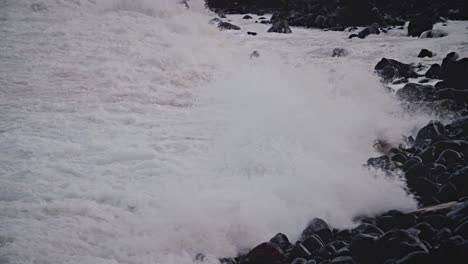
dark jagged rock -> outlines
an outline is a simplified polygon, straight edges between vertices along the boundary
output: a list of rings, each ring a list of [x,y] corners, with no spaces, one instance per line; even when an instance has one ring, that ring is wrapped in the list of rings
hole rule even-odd
[[[418,55],[418,58],[422,58],[429,57],[429,58],[433,57],[433,53],[430,51],[426,49],[422,49]]]
[[[346,1],[332,0],[328,1],[320,0],[291,0],[287,1],[281,0],[239,0],[235,1],[223,0],[206,0],[207,6],[214,11],[218,13],[234,13],[238,14],[253,13],[258,14],[267,13],[284,12],[291,25],[305,27],[331,28],[342,29],[351,26],[367,26],[377,22],[381,25],[394,25],[401,26],[408,20],[417,21],[412,23],[412,28],[428,28],[421,31],[417,36],[424,31],[429,29],[422,20],[426,19],[435,23],[435,17],[447,17],[450,19],[468,19],[468,15],[463,1],[455,0],[434,0],[430,1],[412,0],[392,2],[380,0],[366,0]],[[425,13],[419,13],[424,9]]]
[[[309,252],[314,253],[318,252],[323,246],[323,242],[319,236],[314,234],[305,239],[302,243],[308,250]]]
[[[450,88],[463,89],[467,89],[468,79],[468,58],[464,58],[459,60],[454,60],[448,57],[443,60],[440,70],[440,77],[444,80],[444,84],[442,88]]]
[[[327,242],[332,235],[332,233],[327,223],[323,220],[319,218],[316,218],[309,222],[307,226],[303,231],[301,235],[302,240],[304,240],[309,237],[315,234],[319,236],[322,241]]]
[[[218,23],[218,28],[222,30],[238,30],[242,29],[240,27],[235,25],[228,22],[224,22],[222,21]]]
[[[287,236],[281,233],[277,233],[273,238],[271,238],[269,242],[274,244],[278,246],[284,251],[285,251],[291,247],[292,246]]]
[[[375,67],[376,72],[385,80],[392,80],[396,78],[413,78],[418,76],[411,65],[402,63],[396,60],[383,58],[381,61],[379,61]]]
[[[419,251],[428,252],[427,247],[420,241],[418,237],[404,230],[395,229],[388,232],[377,240],[378,248],[378,253],[381,260],[390,259],[388,258],[398,259],[403,257],[410,253]]]
[[[365,28],[357,34],[357,37],[363,39],[369,35],[374,34],[380,34],[380,32],[378,24],[374,24],[376,23],[372,24],[372,25]]]
[[[378,258],[378,252],[376,252],[377,244],[377,240],[375,236],[364,234],[359,234],[354,236],[351,242],[350,247],[352,257],[360,263],[368,264],[375,263]]]
[[[247,254],[246,259],[241,263],[250,264],[288,264],[288,260],[279,246],[269,242],[266,242],[259,245],[253,249]]]
[[[457,262],[460,258],[467,257],[466,250],[468,244],[466,239],[468,226],[468,201],[460,204],[453,202],[421,209],[408,213],[393,211],[388,212],[376,218],[360,218],[364,223],[352,230],[333,230],[328,243],[324,245],[315,231],[327,229],[327,225],[323,220],[317,219],[309,226],[313,232],[305,241],[298,241],[294,246],[290,247],[286,235],[278,234],[272,238],[272,242],[262,243],[246,255],[238,258],[240,264],[252,264],[283,263],[288,264],[335,263],[386,264],[390,263],[397,264],[442,263],[461,263]],[[282,250],[278,244],[282,244],[286,251]],[[384,235],[381,230],[387,230]],[[231,264],[238,262],[225,262]]]
[[[302,258],[309,259],[312,255],[311,253],[302,243],[298,242],[292,247],[289,253],[290,253],[290,257],[294,259],[295,258]]]
[[[440,70],[441,68],[439,64],[433,64],[424,75],[428,78],[432,78],[436,79],[440,77]]]
[[[446,59],[450,60],[455,61],[459,59],[459,54],[455,52],[451,52],[447,54]]]
[[[250,35],[255,36],[258,34],[255,32],[248,31],[247,34]]]
[[[425,31],[430,30],[432,29],[435,22],[436,22],[434,18],[425,14],[420,14],[411,20],[410,21],[408,27],[408,36],[417,37],[418,37]]]
[[[271,26],[269,30],[268,28],[268,32],[284,33],[288,34],[293,32],[292,31],[289,26],[288,21],[284,19],[279,19],[278,21],[274,22],[273,23],[272,28]]]
[[[320,257],[327,259],[333,258],[333,257],[337,256],[337,251],[335,247],[332,243],[331,243],[324,245],[319,251],[318,253]]]
[[[441,202],[447,202],[451,201],[456,200],[458,196],[456,187],[451,183],[447,183],[441,187],[439,191],[436,195],[436,198]]]
[[[413,83],[408,83],[402,88],[398,90],[396,94],[399,99],[411,102],[426,101],[434,101],[435,99],[435,95],[436,91],[433,86],[429,85],[425,85]]]
[[[421,231],[420,232],[418,236],[421,239],[426,241],[431,242],[434,236],[436,235],[437,231],[437,230],[432,227],[429,223],[425,222],[420,222],[416,226],[412,227]]]
[[[246,15],[241,19],[248,20],[252,19],[252,16],[248,15]]]
[[[437,121],[430,121],[429,124],[419,130],[416,136],[414,145],[418,146],[422,146],[422,145],[427,143],[437,137],[445,134],[446,130],[444,126],[441,122]]]

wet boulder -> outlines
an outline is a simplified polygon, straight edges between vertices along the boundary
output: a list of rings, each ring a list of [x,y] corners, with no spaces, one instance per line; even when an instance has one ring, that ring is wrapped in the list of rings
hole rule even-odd
[[[292,246],[287,236],[281,233],[277,233],[273,238],[271,238],[269,242],[274,244],[278,246],[284,251],[285,251]]]
[[[371,264],[378,263],[375,261],[379,258],[378,253],[376,250],[377,246],[377,240],[375,236],[364,234],[355,235],[351,241],[350,248],[351,254],[354,259],[360,263],[367,264]]]
[[[446,57],[443,61],[441,67],[440,72],[440,76],[444,81],[444,85],[440,88],[450,88],[463,89],[467,89],[468,79],[468,58],[464,58],[459,60],[453,60]]]
[[[289,26],[288,21],[285,19],[278,19],[277,21],[273,22],[273,24],[267,32],[272,33],[272,32],[279,33],[284,33],[288,34],[293,32],[292,31]]]
[[[245,15],[245,17],[244,15],[242,19],[247,20],[253,19],[251,18],[253,17],[249,15]]]
[[[240,30],[241,28],[239,26],[232,24],[228,22],[224,22],[222,21],[218,23],[218,28],[221,30]]]
[[[380,34],[380,32],[378,24],[375,23],[365,28],[357,34],[357,37],[363,39],[369,35],[374,34]]]
[[[315,234],[320,237],[321,241],[327,242],[332,235],[331,229],[329,227],[327,223],[323,220],[319,218],[316,218],[309,222],[307,226],[303,231],[301,235],[302,240],[304,240],[309,237]]]
[[[292,247],[289,253],[290,254],[289,257],[294,259],[295,258],[302,258],[309,259],[312,255],[311,253],[302,243],[298,242]]]
[[[436,79],[440,78],[440,72],[441,66],[438,64],[433,64],[424,75],[428,78]]]
[[[425,222],[420,222],[416,226],[412,227],[421,231],[420,232],[418,236],[421,239],[426,241],[431,242],[434,236],[436,235],[437,231],[437,230],[432,227],[429,223]]]
[[[428,252],[428,250],[424,243],[415,235],[405,230],[395,229],[388,232],[377,240],[377,247],[378,255],[381,260],[392,259],[398,259],[403,257],[410,253],[419,251]]]
[[[439,191],[436,195],[436,197],[440,202],[445,203],[443,202],[448,202],[456,200],[458,196],[457,194],[458,192],[456,187],[451,183],[447,183],[442,186]]]
[[[451,52],[447,54],[445,58],[446,59],[453,61],[455,61],[459,59],[460,55],[458,53],[454,52]]]
[[[244,263],[253,264],[288,264],[288,258],[284,254],[283,250],[278,246],[270,242],[266,242],[259,245],[250,251],[247,255],[245,259]]]
[[[302,243],[308,250],[310,252],[313,254],[317,252],[324,246],[323,242],[319,236],[315,234],[313,234],[305,239]]]
[[[446,130],[444,126],[441,122],[437,121],[430,121],[429,124],[419,130],[416,136],[415,140],[414,145],[418,146],[422,146],[424,143],[428,143],[437,137],[445,134]]]
[[[408,26],[408,36],[417,37],[418,37],[425,31],[430,30],[432,29],[435,22],[434,18],[431,16],[426,15],[428,14],[420,14],[411,19]]]
[[[374,69],[384,80],[392,80],[398,78],[413,78],[418,76],[416,72],[414,71],[414,67],[409,64],[402,63],[396,60],[383,58],[376,65]]]
[[[436,91],[434,87],[430,85],[426,85],[413,83],[408,83],[402,88],[397,91],[396,94],[399,99],[404,100],[409,102],[430,101],[434,101],[435,99],[435,95]]]
[[[427,57],[429,58],[433,57],[433,53],[430,51],[426,49],[422,49],[419,53],[417,57],[419,58],[423,58]]]

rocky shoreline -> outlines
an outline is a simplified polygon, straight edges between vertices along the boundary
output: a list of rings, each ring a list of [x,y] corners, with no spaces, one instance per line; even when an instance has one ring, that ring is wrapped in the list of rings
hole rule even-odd
[[[464,20],[468,19],[468,10],[463,1],[455,0],[420,0],[398,1],[389,2],[382,0],[358,0],[354,1],[338,0],[327,1],[323,0],[275,0],[271,1],[261,0],[254,1],[250,0],[229,1],[225,0],[206,0],[206,6],[210,9],[221,15],[226,14],[240,14],[249,13],[261,15],[265,13],[271,13],[276,14],[272,17],[280,16],[286,19],[291,26],[337,30],[343,30],[348,27],[353,26],[365,26],[377,23],[381,26],[400,26],[409,20],[415,20],[420,21],[414,25],[423,28],[433,24],[441,19],[441,17],[452,20]],[[418,33],[411,33],[411,36]]]
[[[324,220],[317,218],[312,220],[303,231],[298,241],[291,243],[286,235],[279,233],[266,242],[260,244],[248,252],[235,258],[226,258],[219,260],[224,264],[409,264],[464,263],[468,258],[468,115],[467,80],[468,58],[459,59],[457,54],[451,51],[441,63],[429,66],[425,74],[418,74],[416,70],[417,66],[383,58],[375,67],[376,73],[381,76],[384,84],[389,84],[403,78],[411,78],[424,76],[440,80],[434,86],[409,83],[395,93],[403,103],[418,104],[424,103],[436,111],[449,111],[454,118],[448,125],[435,120],[419,130],[416,138],[408,137],[407,146],[391,147],[384,156],[368,159],[367,166],[389,171],[401,171],[407,183],[408,191],[412,193],[423,208],[413,212],[391,211],[372,218],[364,217],[356,220],[359,225],[353,229],[340,230],[331,228]]]
[[[394,92],[404,107],[410,110],[429,110],[445,117],[444,122],[435,119],[420,129],[415,137],[408,136],[406,142],[400,146],[386,147],[383,156],[368,159],[366,166],[390,172],[399,172],[407,183],[407,189],[416,199],[422,209],[412,212],[391,211],[372,218],[364,217],[356,219],[357,228],[342,230],[332,229],[324,220],[317,218],[310,222],[296,242],[290,241],[286,235],[278,233],[269,240],[234,258],[224,258],[219,261],[224,264],[406,264],[465,263],[468,258],[468,58],[460,58],[459,54],[447,50],[447,54],[440,64],[424,65],[406,64],[393,59],[383,58],[375,67],[376,74],[380,76],[385,87]],[[278,4],[277,10],[246,5],[242,7],[230,5],[226,8],[219,9],[211,7],[219,13],[253,13],[259,15],[268,12],[275,11],[269,23],[274,24],[268,32],[291,33],[287,25],[336,29],[352,26],[374,24],[349,37],[365,38],[368,34],[378,34],[382,31],[389,30],[395,25],[404,25],[406,19],[410,20],[408,27],[408,36],[431,37],[444,37],[431,27],[443,14],[452,19],[467,19],[466,10],[460,7],[457,12],[450,13],[446,10],[457,5],[458,1],[447,1],[444,7],[436,4],[418,12],[415,7],[397,17],[389,11],[390,6],[378,9],[383,20],[354,21],[337,24],[321,24],[316,21],[302,23],[301,17],[290,4],[287,8],[288,12],[283,12],[285,7]],[[424,49],[417,54],[419,58],[434,56],[431,51]],[[345,51],[333,51],[333,56],[341,56]],[[309,2],[320,3],[320,1],[290,1],[289,3]],[[373,11],[382,2],[374,0]],[[394,85],[404,85],[399,90],[393,90]],[[394,5],[390,8],[397,10],[402,7]],[[434,11],[431,16],[426,16],[430,10]],[[341,1],[331,1],[336,4]],[[424,1],[409,1],[420,3]]]

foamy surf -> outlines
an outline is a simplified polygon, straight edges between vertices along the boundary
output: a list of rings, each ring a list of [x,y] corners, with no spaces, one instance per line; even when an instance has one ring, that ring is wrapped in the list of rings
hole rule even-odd
[[[351,56],[342,60],[330,59],[331,45],[345,45],[341,33],[299,29],[289,36],[261,34],[254,39],[244,36],[247,24],[240,33],[220,32],[208,22],[212,15],[204,10],[202,1],[190,1],[191,10],[171,1],[45,1],[4,1],[0,3],[1,51],[0,180],[0,252],[3,263],[193,263],[198,252],[207,255],[209,264],[222,256],[233,256],[281,231],[295,238],[311,217],[322,217],[335,227],[353,226],[352,219],[358,215],[379,213],[391,209],[410,210],[416,206],[399,179],[385,177],[362,166],[367,158],[377,154],[371,145],[376,138],[383,138],[395,144],[401,143],[401,137],[427,121],[427,116],[406,116],[369,69],[382,54],[382,45],[389,45],[385,52],[403,56],[418,44],[408,41],[407,48],[392,47],[394,39],[381,36],[363,45],[350,44]],[[455,45],[459,40],[449,37],[441,45]],[[249,53],[259,50],[260,58],[250,60]],[[263,30],[263,25],[251,25],[253,29]]]

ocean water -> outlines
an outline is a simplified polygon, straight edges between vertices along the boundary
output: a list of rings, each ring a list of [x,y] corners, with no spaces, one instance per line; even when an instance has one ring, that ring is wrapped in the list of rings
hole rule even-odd
[[[227,17],[243,29],[237,32],[220,31],[208,21],[216,15],[204,9],[203,2],[191,0],[189,10],[174,0],[0,0],[0,263],[129,263],[195,263],[198,252],[207,255],[205,263],[216,263],[217,257],[234,256],[282,231],[294,240],[312,217],[321,217],[336,228],[353,226],[353,217],[380,213],[391,209],[413,210],[417,205],[398,176],[389,177],[361,166],[368,158],[379,154],[372,146],[377,138],[396,145],[434,117],[425,114],[405,112],[391,93],[386,91],[373,71],[373,66],[383,57],[428,64],[441,60],[449,50],[466,55],[466,22],[451,22],[444,29],[450,33],[446,38],[425,40],[403,37],[403,30],[359,40],[347,40],[347,33],[293,28],[294,34],[286,35],[265,33],[269,26],[243,20],[237,15]],[[335,46],[349,49],[349,57],[332,58],[330,54]],[[438,54],[430,59],[415,58],[421,48],[429,48]],[[255,38],[245,33],[249,30],[260,32]],[[248,56],[255,50],[260,53],[259,59]]]

